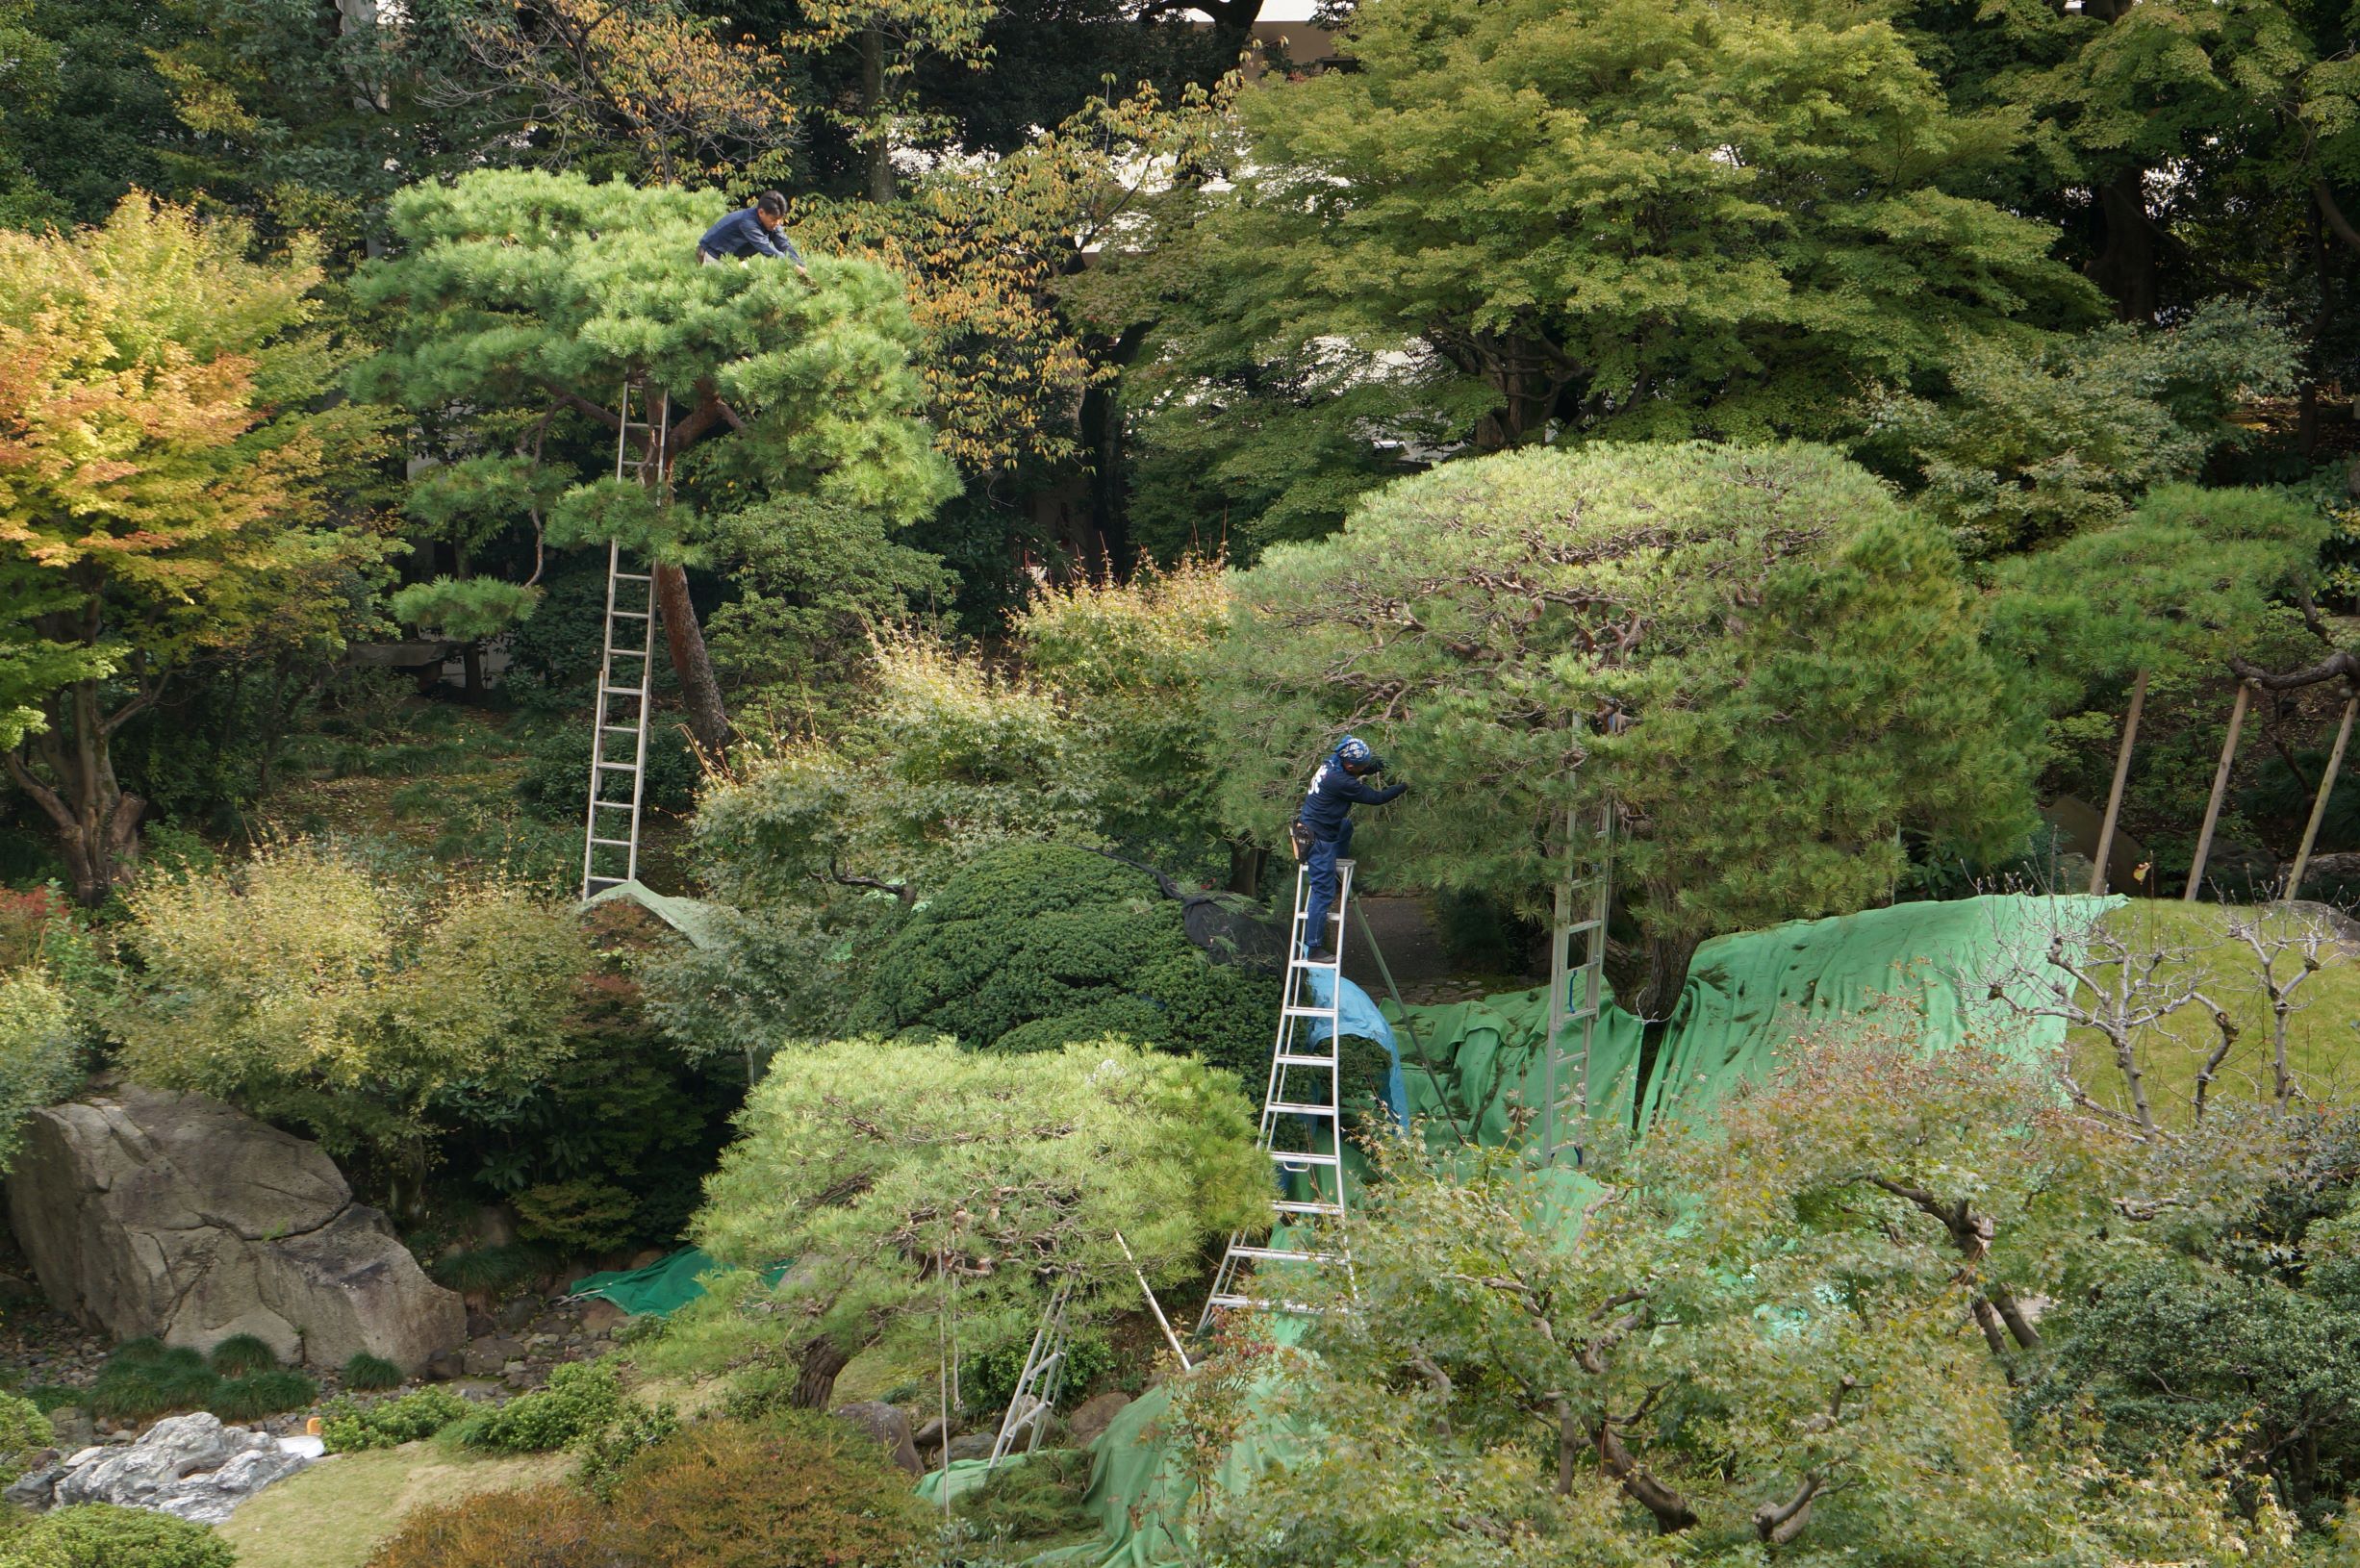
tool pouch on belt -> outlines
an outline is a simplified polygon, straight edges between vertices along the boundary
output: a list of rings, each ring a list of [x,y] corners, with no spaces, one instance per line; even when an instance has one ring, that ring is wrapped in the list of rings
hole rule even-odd
[[[1294,858],[1298,861],[1307,860],[1314,842],[1311,829],[1299,819],[1289,824],[1289,845]]]

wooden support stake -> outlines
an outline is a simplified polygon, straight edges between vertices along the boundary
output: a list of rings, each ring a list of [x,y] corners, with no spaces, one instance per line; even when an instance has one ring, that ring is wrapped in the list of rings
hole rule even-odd
[[[2094,859],[2090,890],[2094,896],[2107,892],[2107,870],[2138,729],[2149,680],[2148,670],[2141,670],[2138,674],[2131,695]]]
[[[2303,875],[2312,853],[2346,750],[2353,727],[2355,709],[2360,709],[2360,695],[2348,696],[2344,707],[2338,732],[2321,782],[2297,857],[2281,896],[2289,900],[2298,897]]]
[[[2197,900],[2213,837],[2224,799],[2243,723],[2249,702],[2251,687],[2242,679],[2237,687],[2232,710],[2190,870],[2183,901],[2193,902]]]

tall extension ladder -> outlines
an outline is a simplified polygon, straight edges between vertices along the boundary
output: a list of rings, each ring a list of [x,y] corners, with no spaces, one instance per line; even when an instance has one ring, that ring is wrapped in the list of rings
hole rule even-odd
[[[1286,979],[1257,1142],[1282,1173],[1311,1174],[1316,1187],[1322,1173],[1332,1185],[1332,1201],[1318,1193],[1305,1201],[1283,1196],[1273,1201],[1274,1225],[1308,1228],[1310,1246],[1276,1246],[1276,1235],[1258,1245],[1248,1243],[1248,1230],[1235,1231],[1230,1239],[1198,1327],[1202,1333],[1217,1310],[1273,1305],[1293,1310],[1295,1303],[1263,1300],[1241,1291],[1240,1268],[1258,1261],[1341,1268],[1353,1282],[1343,1166],[1343,1110],[1340,1080],[1340,990],[1345,914],[1351,893],[1354,861],[1337,861],[1337,891],[1330,918],[1335,928],[1326,944],[1334,960],[1317,964],[1306,955],[1312,946],[1306,928],[1310,883],[1308,864],[1299,866],[1288,940]],[[1315,1125],[1308,1152],[1273,1148],[1275,1132],[1285,1117],[1302,1117]],[[1311,972],[1324,972],[1329,978],[1328,1002],[1322,1006],[1307,985]],[[1312,1024],[1312,1041],[1298,1040],[1298,1026]],[[1318,1246],[1323,1228],[1333,1238],[1332,1247]]]
[[[1060,1282],[1032,1339],[1026,1361],[997,1432],[987,1463],[987,1471],[1019,1450],[1028,1454],[1038,1447],[1064,1382],[1065,1366],[1070,1338],[1067,1311],[1072,1281]]]
[[[601,655],[591,757],[581,898],[636,878],[654,647],[655,599],[652,572],[625,572],[620,542],[610,542]],[[615,478],[658,487],[666,481],[665,445],[669,409],[668,393],[660,392],[651,421],[644,384],[635,378],[624,383],[620,404]],[[640,418],[632,418],[635,397]]]
[[[1552,952],[1548,1033],[1546,1038],[1538,1151],[1542,1164],[1553,1164],[1568,1147],[1582,1159],[1581,1133],[1587,1122],[1592,1050],[1607,992],[1604,974],[1618,810],[1616,799],[1609,795],[1591,823],[1569,807],[1564,820],[1569,872],[1557,890]],[[1580,965],[1572,964],[1571,945],[1577,936],[1584,946]]]

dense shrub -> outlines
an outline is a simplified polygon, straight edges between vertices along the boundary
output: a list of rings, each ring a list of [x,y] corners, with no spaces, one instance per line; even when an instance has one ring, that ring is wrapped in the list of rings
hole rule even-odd
[[[506,1244],[459,1252],[435,1260],[428,1272],[439,1284],[463,1293],[500,1296],[520,1287],[544,1274],[552,1266],[550,1257],[540,1249],[520,1244]]]
[[[554,1370],[545,1389],[526,1394],[494,1409],[476,1413],[462,1426],[459,1435],[469,1446],[507,1453],[534,1453],[559,1450],[600,1433],[622,1413],[623,1399],[618,1368],[610,1361],[564,1365]]]
[[[971,1522],[985,1538],[1041,1543],[1096,1536],[1102,1528],[1096,1513],[1083,1505],[1094,1460],[1089,1451],[1045,1450],[1018,1462],[1002,1465],[987,1477],[982,1485],[964,1493],[954,1505],[958,1516]]]
[[[398,1387],[404,1380],[402,1370],[393,1362],[367,1353],[356,1353],[343,1367],[341,1377],[345,1387],[360,1391],[379,1391]]]
[[[575,1445],[579,1454],[575,1481],[602,1500],[611,1502],[627,1468],[645,1452],[673,1439],[682,1429],[677,1407],[668,1401],[649,1406],[627,1402],[613,1423],[581,1440]]]
[[[148,1510],[106,1505],[84,1505],[58,1509],[34,1519],[21,1530],[0,1540],[0,1568],[235,1568],[236,1553],[212,1529]]]
[[[1028,1337],[995,1346],[965,1359],[961,1369],[961,1396],[971,1413],[1003,1410],[1012,1395],[1030,1348]],[[1064,1363],[1060,1404],[1068,1407],[1081,1403],[1100,1378],[1113,1370],[1118,1362],[1113,1348],[1103,1332],[1087,1331],[1074,1335],[1068,1345]]]
[[[354,1452],[393,1447],[430,1436],[471,1413],[473,1407],[460,1396],[442,1386],[427,1386],[397,1399],[366,1404],[346,1397],[334,1400],[323,1409],[322,1436],[329,1452]]]
[[[613,1530],[588,1495],[566,1484],[550,1484],[523,1490],[485,1493],[414,1510],[368,1560],[368,1568],[624,1568],[606,1547]]]
[[[1163,897],[1146,873],[1087,851],[1052,845],[1023,845],[986,851],[951,878],[880,955],[867,995],[871,1025],[916,1034],[950,1033],[971,1049],[1032,1052],[1116,1033],[1258,1076],[1275,1028],[1275,987],[1262,976],[1215,964],[1187,939],[1179,903]]]
[[[223,1378],[237,1378],[252,1373],[275,1370],[278,1365],[276,1354],[265,1341],[251,1334],[241,1334],[225,1339],[214,1348],[208,1358],[212,1370]]]
[[[29,1399],[0,1393],[0,1487],[13,1482],[24,1473],[26,1460],[34,1454],[53,1446],[56,1440],[55,1430],[43,1408]]]
[[[850,1568],[880,1568],[917,1548],[928,1536],[927,1511],[910,1492],[908,1479],[872,1439],[831,1417],[794,1411],[759,1424],[718,1422],[698,1426],[638,1457],[626,1471],[615,1492],[614,1515],[624,1558],[677,1568],[773,1568],[785,1564],[827,1564]]]
[[[0,971],[0,1172],[6,1171],[18,1150],[23,1123],[30,1112],[55,1102],[74,1092],[82,1077],[84,1049],[69,990],[41,967],[29,966],[13,972]]]
[[[273,1369],[222,1380],[206,1406],[225,1422],[244,1423],[310,1405],[318,1396],[318,1383],[299,1371]]]

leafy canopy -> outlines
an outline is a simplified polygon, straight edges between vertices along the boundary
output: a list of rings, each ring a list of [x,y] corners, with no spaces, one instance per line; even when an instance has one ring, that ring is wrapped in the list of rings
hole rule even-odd
[[[1273,840],[1317,757],[1347,728],[1374,739],[1414,782],[1414,795],[1381,818],[1387,872],[1429,886],[1488,890],[1535,907],[1566,865],[1562,815],[1618,798],[1636,829],[1625,861],[1646,931],[1664,942],[1854,908],[1888,891],[1903,861],[1895,832],[1912,828],[1988,852],[2007,847],[2029,817],[2019,725],[1978,642],[1978,613],[1948,543],[1865,473],[1826,448],[1601,444],[1456,462],[1368,499],[1335,539],[1275,548],[1235,585],[1239,611],[1208,695],[1222,754],[1235,759],[1223,790],[1224,814],[1238,832]],[[1684,964],[1665,961],[1649,977],[1666,1005]],[[1604,733],[1614,711],[1629,721],[1620,736]]]
[[[366,1151],[409,1176],[421,1171],[431,1138],[459,1115],[495,1114],[547,1076],[573,1048],[568,1024],[576,988],[593,962],[575,916],[500,881],[455,887],[427,901],[330,847],[302,843],[263,849],[241,867],[147,882],[133,894],[125,945],[140,965],[140,979],[107,1014],[128,1073],[142,1083],[213,1095],[261,1115],[308,1126],[336,1154]]]
[[[1134,1300],[1136,1286],[1114,1233],[1120,1230],[1152,1283],[1172,1284],[1196,1269],[1205,1239],[1262,1213],[1269,1194],[1268,1161],[1253,1145],[1253,1111],[1228,1074],[1111,1040],[1025,1055],[965,1052],[947,1040],[921,1045],[859,1039],[779,1055],[741,1115],[744,1137],[725,1153],[693,1234],[714,1256],[752,1268],[797,1259],[774,1290],[717,1296],[712,1314],[731,1313],[744,1335],[759,1337],[781,1317],[846,1353],[885,1340],[935,1351],[945,1306],[969,1351],[1028,1328],[1057,1282],[1070,1281],[1081,1318]]]

